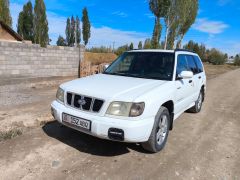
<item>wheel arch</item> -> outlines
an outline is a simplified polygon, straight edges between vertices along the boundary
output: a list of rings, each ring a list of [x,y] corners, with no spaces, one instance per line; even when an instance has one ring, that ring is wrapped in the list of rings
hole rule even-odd
[[[170,117],[170,123],[169,130],[172,130],[173,129],[173,125],[174,113],[174,102],[171,100],[168,101],[162,104],[162,106],[168,109]]]

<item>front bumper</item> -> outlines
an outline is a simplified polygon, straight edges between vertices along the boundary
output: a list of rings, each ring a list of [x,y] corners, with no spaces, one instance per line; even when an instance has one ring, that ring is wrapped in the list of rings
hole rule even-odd
[[[91,121],[91,131],[85,131],[78,128],[70,127],[79,131],[98,137],[104,139],[108,139],[112,140],[109,136],[109,130],[112,129],[119,129],[123,131],[124,133],[124,137],[121,141],[128,142],[147,142],[151,133],[154,121],[154,117],[144,119],[134,120],[126,120],[118,119],[110,117],[93,115],[93,114],[80,111],[67,107],[60,103],[56,101],[53,101],[51,105],[52,111],[52,113],[55,119],[61,123],[62,123],[62,114],[64,113],[69,114],[73,116],[79,117]]]

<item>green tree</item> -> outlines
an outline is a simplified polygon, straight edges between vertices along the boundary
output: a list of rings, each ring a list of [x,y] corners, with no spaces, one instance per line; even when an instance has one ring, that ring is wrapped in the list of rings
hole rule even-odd
[[[160,22],[158,18],[155,18],[155,21],[153,33],[151,43],[152,43],[152,47],[155,49],[157,49],[159,47],[159,43],[162,30],[162,24],[161,26]]]
[[[66,41],[67,45],[70,46],[71,42],[70,43],[71,35],[71,29],[70,18],[68,18],[66,24],[66,31],[65,29]]]
[[[178,48],[181,48],[182,41],[185,35],[188,31],[194,22],[195,22],[197,15],[199,7],[199,3],[198,0],[183,0],[185,1],[180,4],[185,6],[181,7],[181,18],[179,22],[179,28],[178,33],[179,39],[177,45]]]
[[[91,25],[89,20],[87,8],[84,8],[82,12],[82,26],[83,40],[85,45],[87,45],[89,41],[89,39],[91,35]]]
[[[118,48],[115,52],[118,56],[125,52],[129,50],[129,48],[127,44],[126,45],[118,47]]]
[[[134,48],[134,46],[132,42],[129,47],[130,50],[133,50]]]
[[[60,34],[56,43],[57,45],[58,46],[66,46],[66,41]]]
[[[46,9],[45,4],[43,0],[35,0],[34,13],[34,42],[41,45],[41,47],[45,47],[49,44],[49,40],[48,29],[49,31],[47,17],[46,13]]]
[[[165,15],[170,4],[170,1],[168,0],[149,0],[149,7],[153,14],[154,14],[155,18],[155,23],[153,32],[152,41],[151,41],[153,48],[157,48],[159,47],[159,43],[161,35],[162,26],[160,22],[160,18],[165,16]]]
[[[22,36],[24,40],[29,40],[33,42],[34,40],[34,36],[33,19],[33,9],[31,1],[28,1],[23,7],[23,9],[19,14],[17,28],[17,32]]]
[[[143,49],[151,49],[152,48],[151,39],[149,39],[149,38],[145,40]]]
[[[81,33],[80,24],[80,20],[78,16],[76,18],[76,32],[77,40],[77,44],[80,44],[81,40]]]
[[[71,20],[70,29],[71,27],[70,32],[70,46],[74,46],[75,42],[75,29],[76,31],[75,27],[76,23],[75,24],[75,19],[72,15]]]
[[[237,54],[234,59],[234,65],[239,66],[240,66],[240,55],[238,54]]]
[[[142,41],[139,41],[138,48],[138,49],[142,49],[143,47]]]
[[[11,27],[12,25],[12,20],[9,8],[9,0],[0,0],[0,20],[4,22],[6,24]]]
[[[183,17],[184,6],[186,6],[186,1],[184,0],[170,0],[170,4],[167,10],[167,12],[165,16],[164,17],[166,28],[165,40],[164,49],[172,49],[174,48],[174,44],[178,33],[179,25],[180,22]]]
[[[226,60],[224,54],[218,50],[214,48],[210,50],[208,58],[208,61],[214,65],[221,65],[226,63]]]

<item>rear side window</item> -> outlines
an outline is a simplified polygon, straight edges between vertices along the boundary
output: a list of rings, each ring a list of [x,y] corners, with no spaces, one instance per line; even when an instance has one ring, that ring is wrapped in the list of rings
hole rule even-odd
[[[196,64],[197,64],[198,72],[198,73],[202,73],[203,71],[203,66],[199,57],[197,56],[193,56],[194,59]]]
[[[188,65],[187,60],[185,55],[178,55],[177,64],[176,75],[180,74],[182,71],[188,71]]]
[[[198,74],[198,69],[196,64],[195,61],[191,55],[186,55],[187,59],[188,66],[188,70],[193,72],[194,76],[196,74]]]

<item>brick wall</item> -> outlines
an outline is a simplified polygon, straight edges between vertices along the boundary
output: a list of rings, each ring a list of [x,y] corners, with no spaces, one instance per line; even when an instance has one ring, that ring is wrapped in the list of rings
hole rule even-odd
[[[42,48],[38,45],[34,44],[29,44],[13,42],[8,42],[0,41],[0,76],[22,76],[39,77],[62,76],[77,76],[78,72],[79,60],[84,58],[84,47],[82,46],[79,48],[71,47],[67,47],[49,46],[46,48]]]

